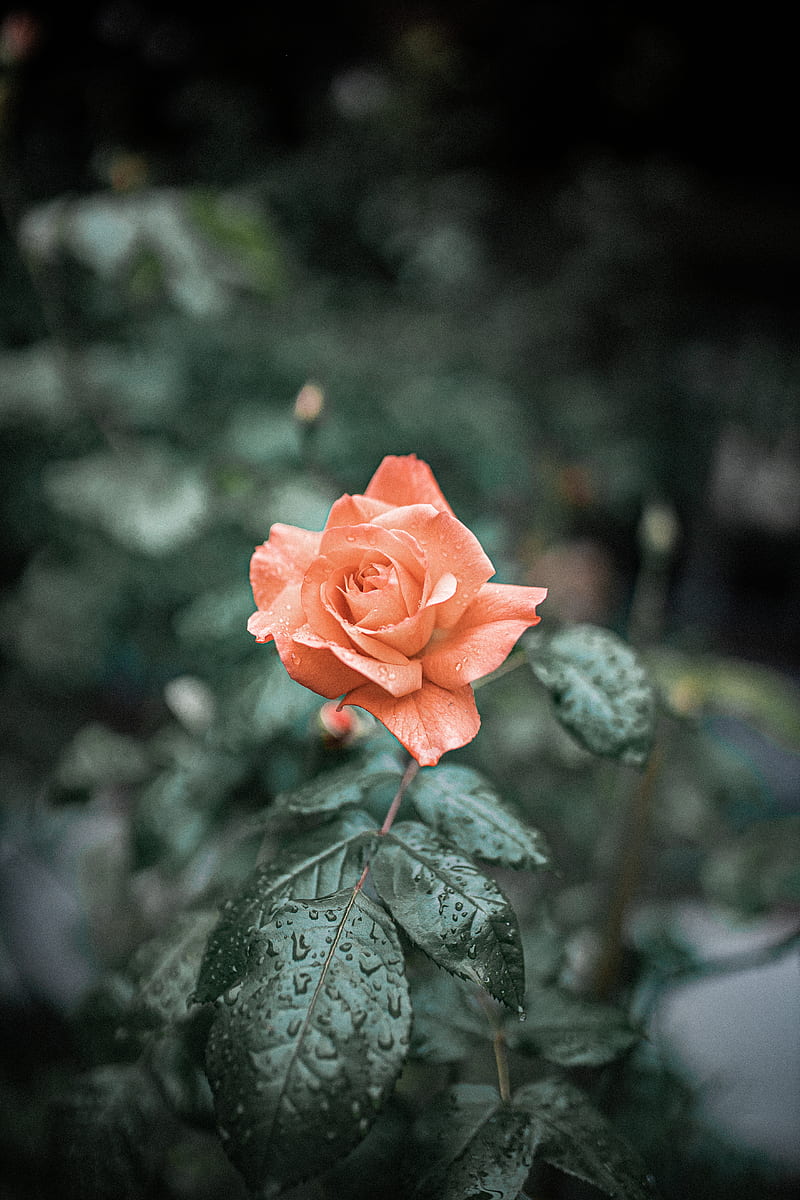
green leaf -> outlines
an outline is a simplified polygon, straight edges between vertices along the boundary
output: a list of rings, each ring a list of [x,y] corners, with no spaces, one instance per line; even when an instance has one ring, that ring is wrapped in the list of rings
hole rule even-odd
[[[525,1110],[533,1116],[539,1143],[537,1154],[552,1165],[591,1184],[619,1200],[652,1200],[656,1193],[654,1183],[636,1151],[628,1145],[582,1091],[562,1078],[552,1076],[523,1086],[513,1097],[513,1107]]]
[[[362,806],[374,788],[394,779],[399,783],[404,769],[391,754],[382,754],[362,765],[341,767],[313,780],[300,788],[277,796],[273,806],[276,812],[285,812],[293,815],[323,817],[334,813],[344,808]]]
[[[478,772],[468,767],[450,764],[421,770],[409,789],[408,795],[421,819],[428,825],[469,855],[490,863],[516,868],[536,869],[549,864],[549,852],[543,837],[539,832],[524,825],[504,803],[491,784]]]
[[[376,828],[375,822],[366,814],[356,810],[348,812],[336,820],[284,841],[274,860],[258,865],[243,883],[236,895],[225,902],[218,924],[210,936],[200,970],[194,999],[200,1003],[214,1000],[241,981],[247,970],[251,946],[255,937],[270,919],[274,908],[287,897],[310,898],[328,895],[356,882],[362,870],[365,851]]]
[[[549,1061],[565,1067],[589,1067],[602,1065],[615,1059],[638,1041],[641,1035],[629,1023],[624,1013],[612,1006],[590,1002],[553,987],[528,991],[526,1002],[526,1024],[507,1028],[507,1039],[511,1048],[534,1051]]]
[[[703,866],[701,878],[706,893],[715,901],[732,907],[751,916],[781,905],[795,905],[800,903],[800,814],[757,822],[741,833],[728,839],[712,851]]]
[[[672,648],[662,648],[646,651],[647,664],[667,701],[678,713],[694,715],[707,711],[729,715],[753,725],[788,750],[800,752],[800,687],[783,673],[763,665],[705,654],[682,654]]]
[[[188,1005],[195,986],[208,937],[218,918],[215,910],[182,913],[163,934],[146,942],[137,950],[130,963],[130,971],[136,985],[133,1006],[149,1021],[161,1024],[180,1021],[188,1017]]]
[[[410,1057],[432,1063],[449,1063],[462,1061],[479,1041],[484,1042],[491,1038],[491,1031],[484,1014],[470,1008],[464,985],[452,975],[438,971],[427,977],[414,977],[411,982],[411,993],[413,1016]]]
[[[389,916],[359,890],[347,889],[317,901],[285,901],[258,938],[254,972],[219,1010],[208,1041],[207,1070],[212,1087],[220,1133],[230,1157],[253,1190],[268,1196],[329,1168],[363,1138],[391,1088],[405,1056],[409,1039],[410,1007],[399,940]]]
[[[435,1107],[425,1115],[424,1138],[419,1139],[417,1159],[430,1165],[414,1194],[414,1200],[515,1200],[529,1174],[534,1153],[530,1116],[526,1112],[503,1105],[496,1090],[485,1085],[460,1084],[455,1086],[436,1100]]]
[[[407,933],[438,965],[455,974],[479,984],[505,1004],[521,1010],[524,997],[524,960],[516,914],[496,883],[447,842],[418,822],[399,822],[382,838],[369,866],[376,889]]]
[[[69,1092],[55,1102],[50,1113],[50,1142],[53,1177],[59,1181],[58,1194],[66,1200],[106,1200],[112,1196],[121,1200],[138,1200],[153,1193],[160,1159],[166,1148],[168,1136],[175,1134],[175,1128],[152,1077],[138,1065],[112,1065],[98,1068],[74,1080]]]
[[[47,467],[43,485],[47,497],[57,510],[102,529],[127,550],[157,557],[169,554],[196,537],[208,523],[211,507],[210,491],[199,470],[181,457],[163,441],[141,439],[129,445],[123,455],[113,450],[103,450],[76,460],[53,463]]]
[[[646,673],[633,650],[616,635],[592,625],[575,625],[552,635],[532,635],[527,645],[532,670],[551,695],[559,721],[585,748],[596,754],[620,759],[628,765],[642,766],[649,755],[653,742],[656,712],[655,695]]]

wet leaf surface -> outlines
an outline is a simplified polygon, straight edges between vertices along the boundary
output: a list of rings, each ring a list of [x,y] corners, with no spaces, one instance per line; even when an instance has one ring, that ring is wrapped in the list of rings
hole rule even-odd
[[[537,1155],[556,1167],[589,1183],[619,1200],[655,1200],[657,1193],[652,1179],[636,1151],[629,1146],[583,1092],[565,1079],[553,1076],[522,1086],[513,1096],[513,1107],[523,1109],[533,1116],[538,1143]]]
[[[549,864],[549,852],[543,836],[537,831],[524,825],[505,804],[489,781],[478,772],[468,767],[450,764],[422,770],[409,789],[409,795],[420,818],[428,825],[466,853],[489,863],[516,868],[537,869]]]
[[[558,719],[585,748],[598,755],[617,758],[632,766],[642,766],[648,757],[653,741],[656,709],[654,692],[643,666],[632,649],[613,633],[587,624],[568,627],[551,636],[534,634],[527,643],[532,671],[550,693]]]
[[[371,862],[371,874],[378,892],[409,936],[440,966],[483,987],[503,1003],[517,1010],[524,1003],[524,960],[516,914],[496,883],[460,852],[421,823],[400,821],[382,840]]]
[[[362,1140],[389,1092],[407,1052],[411,1016],[401,948],[388,915],[361,892],[347,889],[317,901],[285,901],[258,937],[254,970],[246,981],[226,995],[212,1027],[207,1050],[207,1070],[214,1094],[219,1131],[230,1157],[252,1189],[267,1196],[328,1168]]]
[[[534,1151],[530,1117],[526,1112],[503,1105],[495,1089],[485,1085],[459,1084],[448,1090],[444,1097],[437,1099],[435,1111],[429,1114],[420,1156],[429,1166],[414,1194],[414,1200],[515,1200],[524,1185],[532,1163]]]
[[[376,825],[368,815],[359,811],[352,811],[331,822],[286,840],[275,860],[258,865],[244,882],[237,894],[225,902],[217,925],[210,936],[200,970],[194,999],[201,1003],[215,999],[245,978],[252,941],[270,918],[275,907],[286,897],[311,898],[328,895],[356,882],[362,870],[365,851]]]
[[[614,1060],[634,1045],[641,1035],[629,1022],[622,1011],[610,1005],[594,1003],[552,987],[543,987],[527,992],[526,1023],[510,1025],[506,1037],[514,1049],[529,1049],[551,1062],[567,1067],[588,1067],[599,1066]]]

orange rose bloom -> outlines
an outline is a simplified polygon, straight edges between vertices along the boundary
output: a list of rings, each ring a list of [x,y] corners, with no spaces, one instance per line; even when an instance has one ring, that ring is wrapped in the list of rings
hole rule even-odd
[[[470,683],[500,666],[524,630],[540,621],[535,608],[545,597],[547,589],[487,583],[495,570],[475,537],[454,515],[427,464],[413,456],[384,458],[363,495],[345,495],[335,502],[321,534],[282,524],[272,525],[269,540],[254,551],[249,574],[257,607],[247,627],[260,643],[273,640],[290,677],[322,696],[361,707],[381,721],[422,765],[435,765],[443,753],[468,743],[481,725]]]

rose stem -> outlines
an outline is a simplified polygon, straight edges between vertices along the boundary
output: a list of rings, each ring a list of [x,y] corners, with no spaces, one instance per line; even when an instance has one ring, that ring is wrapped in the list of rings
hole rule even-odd
[[[382,826],[379,831],[379,837],[388,833],[394,821],[406,790],[416,775],[419,769],[419,763],[412,758],[408,764],[401,779],[397,792],[388,810]],[[363,886],[369,871],[369,863],[367,863],[362,872],[361,876],[354,889],[354,893],[359,892]]]
[[[625,918],[638,889],[649,828],[654,787],[661,761],[661,746],[658,742],[651,754],[646,768],[637,781],[625,816],[618,850],[615,875],[598,959],[594,974],[593,990],[598,999],[607,998],[613,991],[618,981],[622,957],[622,947]]]
[[[510,1081],[507,1054],[507,1047],[504,1028],[498,1018],[494,1008],[481,990],[477,997],[491,1027],[493,1032],[493,1038],[492,1042],[498,1078],[498,1083],[501,1099],[504,1104],[510,1104],[511,1100]]]

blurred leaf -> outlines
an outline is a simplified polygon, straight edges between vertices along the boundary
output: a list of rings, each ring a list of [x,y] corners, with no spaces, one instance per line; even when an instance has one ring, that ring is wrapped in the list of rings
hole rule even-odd
[[[497,999],[514,1008],[521,1008],[524,998],[524,961],[516,915],[497,884],[452,846],[419,822],[397,822],[389,833],[382,837],[369,867],[377,891],[413,941],[440,966],[487,989]]]
[[[622,1011],[608,1005],[591,1002],[552,987],[529,990],[526,996],[526,1020],[524,1024],[509,1024],[506,1037],[511,1048],[531,1050],[549,1061],[565,1067],[591,1067],[603,1065],[614,1060],[633,1046],[642,1036],[630,1024]]]
[[[77,1080],[69,1093],[55,1104],[52,1111],[50,1152],[54,1179],[58,1180],[59,1194],[69,1200],[141,1200],[150,1195],[166,1145],[165,1137],[170,1129],[168,1113],[152,1078],[139,1066],[119,1065],[98,1068]]]
[[[191,753],[180,758],[149,783],[140,795],[134,816],[134,829],[140,857],[147,863],[160,858],[172,868],[186,863],[198,849],[207,835],[219,807],[248,770],[248,763],[237,756],[192,743]]]
[[[690,715],[708,710],[737,717],[752,723],[769,736],[774,737],[788,749],[800,752],[800,690],[794,681],[766,666],[703,654],[690,656],[671,649],[660,649],[646,653],[647,664],[671,707],[678,713]]]
[[[425,1115],[426,1121],[416,1152],[416,1158],[423,1163],[423,1178],[413,1194],[415,1200],[476,1200],[490,1197],[494,1200],[516,1200],[530,1171],[534,1155],[534,1141],[531,1135],[531,1120],[527,1112],[503,1105],[495,1089],[486,1085],[458,1084],[448,1090]]]
[[[757,822],[746,830],[711,850],[702,867],[701,879],[706,894],[713,900],[753,916],[779,906],[800,904],[800,815],[791,815],[773,820]]]
[[[300,425],[291,412],[275,411],[262,403],[242,405],[233,412],[225,436],[226,449],[238,460],[261,467],[270,467],[285,470],[288,465],[298,466],[301,458],[301,436]]]
[[[206,1013],[195,1010],[195,1014],[184,1024],[167,1028],[151,1040],[146,1049],[147,1064],[172,1112],[189,1124],[210,1128],[214,1127],[213,1098],[204,1067],[204,1051],[209,1025]]]
[[[277,656],[263,647],[256,647],[252,650],[256,660],[239,674],[230,688],[223,696],[219,705],[220,719],[215,735],[218,742],[235,752],[250,748],[307,721],[319,707],[320,698],[290,678]]]
[[[285,901],[258,937],[257,961],[260,965],[218,1011],[208,1042],[207,1071],[212,1085],[219,1128],[228,1153],[252,1189],[266,1196],[325,1170],[355,1146],[366,1134],[400,1070],[408,1045],[410,1010],[402,954],[394,927],[387,914],[364,895],[350,888],[317,901]]]
[[[185,912],[179,915],[163,933],[143,944],[135,953],[128,967],[136,986],[134,1006],[148,1019],[164,1025],[187,1020],[190,999],[197,983],[200,966],[208,937],[217,920],[218,913],[214,909]]]
[[[127,549],[153,556],[163,556],[196,537],[207,522],[210,505],[208,488],[198,469],[183,460],[163,443],[139,440],[128,447],[125,453],[102,451],[71,462],[53,463],[47,469],[43,486],[52,504],[63,513],[94,525],[109,534]]]
[[[409,788],[408,796],[423,821],[466,853],[487,862],[517,868],[534,869],[549,864],[549,853],[543,837],[539,832],[524,825],[504,803],[492,785],[474,769],[460,765],[445,765],[421,770]]]
[[[269,921],[276,906],[288,897],[309,899],[330,894],[356,883],[363,868],[364,856],[377,825],[369,816],[359,811],[351,811],[324,825],[283,841],[271,862],[258,865],[243,883],[235,896],[225,902],[217,925],[209,937],[198,979],[195,999],[200,1003],[215,999],[242,980],[247,972],[251,947],[255,938]]]
[[[282,254],[266,213],[243,195],[232,192],[218,192],[195,188],[186,193],[188,212],[199,232],[236,265],[251,287],[265,295],[272,295],[283,283],[284,267]]]
[[[585,748],[596,754],[620,759],[627,764],[641,767],[648,757],[653,742],[656,711],[654,692],[643,667],[632,649],[612,633],[591,625],[575,625],[552,635],[533,633],[527,643],[529,659],[535,675],[551,694],[558,719]]]
[[[589,1183],[619,1200],[652,1200],[656,1193],[654,1184],[639,1156],[619,1135],[606,1118],[596,1110],[587,1096],[567,1080],[553,1076],[523,1086],[513,1095],[513,1105],[531,1114],[538,1141],[537,1155],[556,1167]]]
[[[438,971],[432,975],[411,980],[411,993],[413,1017],[410,1056],[431,1063],[454,1063],[466,1058],[478,1039],[485,1041],[492,1035],[484,1015],[471,1009],[463,985],[452,975]]]
[[[134,737],[118,733],[99,723],[91,723],[80,730],[61,756],[56,772],[56,779],[59,785],[68,789],[86,789],[113,784],[130,784],[139,782],[147,776],[152,769],[148,755],[143,745]]]

